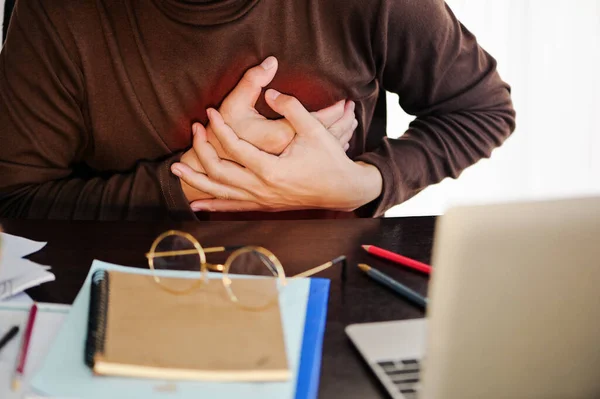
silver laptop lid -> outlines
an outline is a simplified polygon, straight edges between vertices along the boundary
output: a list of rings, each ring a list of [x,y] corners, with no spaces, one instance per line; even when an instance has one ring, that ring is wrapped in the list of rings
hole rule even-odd
[[[436,229],[432,261],[434,268],[430,290],[429,320],[426,355],[424,366],[422,399],[509,398],[600,398],[600,198],[580,199],[457,208],[450,210],[440,218]]]

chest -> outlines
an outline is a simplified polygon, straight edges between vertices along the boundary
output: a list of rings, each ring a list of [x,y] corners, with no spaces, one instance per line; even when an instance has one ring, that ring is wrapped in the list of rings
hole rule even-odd
[[[183,26],[158,15],[156,9],[112,11],[111,19],[106,21],[105,45],[85,58],[96,58],[96,62],[88,63],[86,75],[88,96],[95,100],[89,103],[89,113],[96,144],[94,158],[124,167],[142,158],[152,159],[189,147],[191,143],[191,124],[196,121],[207,123],[206,108],[217,107],[243,76],[246,70],[258,64],[269,55],[277,57],[279,64],[278,72],[269,87],[294,96],[310,111],[317,111],[345,98],[358,101],[357,114],[359,120],[368,118],[368,103],[361,107],[361,102],[371,102],[376,96],[378,88],[366,45],[353,40],[342,26],[334,25],[315,31],[315,16],[307,12],[293,12],[266,1],[261,3],[248,16],[237,22],[209,27]],[[270,118],[277,117],[260,95],[256,105],[257,111]]]

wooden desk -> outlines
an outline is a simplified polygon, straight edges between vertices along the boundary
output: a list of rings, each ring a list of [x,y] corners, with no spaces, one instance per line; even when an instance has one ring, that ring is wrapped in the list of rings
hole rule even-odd
[[[157,235],[168,229],[178,229],[190,232],[205,246],[254,244],[268,248],[280,258],[288,274],[295,274],[341,255],[346,255],[349,261],[348,280],[341,286],[339,271],[330,269],[318,275],[332,279],[327,322],[324,343],[319,398],[385,398],[387,395],[344,333],[344,327],[353,323],[417,318],[425,316],[422,312],[391,292],[364,276],[355,265],[360,262],[369,263],[421,293],[426,295],[428,279],[422,275],[377,259],[367,254],[360,248],[360,244],[374,244],[429,263],[435,217],[378,219],[244,222],[221,222],[152,224],[117,222],[64,222],[0,220],[6,232],[49,243],[42,251],[29,257],[34,261],[51,266],[58,280],[27,291],[36,301],[72,303],[87,273],[93,258],[125,265],[147,267],[144,255]],[[210,259],[219,260],[215,253]]]

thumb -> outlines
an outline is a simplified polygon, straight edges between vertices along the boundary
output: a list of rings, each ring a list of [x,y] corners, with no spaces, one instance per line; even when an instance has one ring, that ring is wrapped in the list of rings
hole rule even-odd
[[[253,108],[261,93],[262,89],[268,85],[274,77],[277,71],[278,63],[276,57],[270,56],[265,59],[261,64],[250,69],[246,72],[240,81],[227,97],[223,104],[233,114],[241,109]]]
[[[275,90],[269,88],[265,95],[266,102],[273,110],[286,118],[299,136],[304,136],[318,134],[326,130],[320,122],[308,112],[300,102],[294,97],[282,94]]]

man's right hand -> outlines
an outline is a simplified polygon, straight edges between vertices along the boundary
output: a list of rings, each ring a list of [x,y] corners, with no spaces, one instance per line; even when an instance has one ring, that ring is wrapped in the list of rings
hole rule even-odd
[[[226,124],[236,131],[241,139],[266,152],[277,155],[283,152],[293,139],[296,133],[290,123],[285,119],[269,120],[256,111],[255,105],[262,91],[273,79],[277,70],[277,60],[273,57],[268,57],[262,64],[248,70],[238,84],[224,100],[219,110]],[[357,125],[354,115],[354,102],[343,100],[312,114],[339,142],[346,151],[349,146],[349,142]],[[204,173],[193,147],[181,156],[181,161],[197,171]],[[187,198],[191,202],[195,200],[211,198],[212,197],[192,187],[181,181],[182,187]],[[225,159],[230,159],[213,133],[210,125],[206,127],[208,141],[214,146],[220,158]]]

